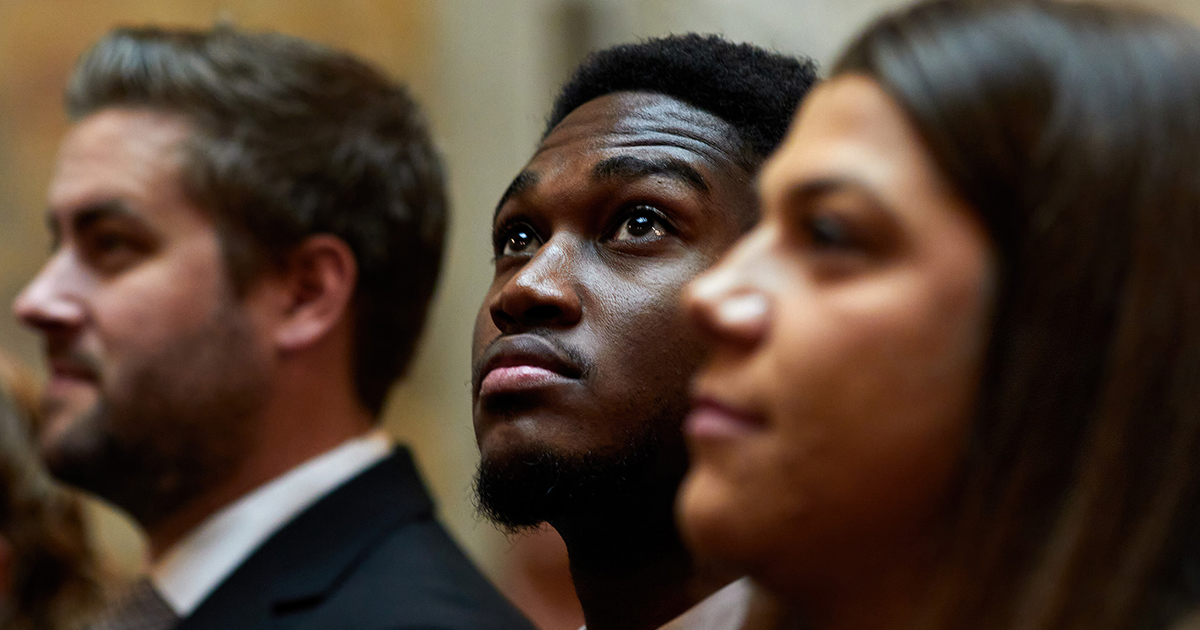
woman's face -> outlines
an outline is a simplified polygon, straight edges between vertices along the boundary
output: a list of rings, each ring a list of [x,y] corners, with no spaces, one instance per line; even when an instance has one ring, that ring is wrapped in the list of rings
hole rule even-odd
[[[731,564],[778,592],[808,593],[835,588],[843,581],[884,580],[904,566],[927,561],[933,531],[944,519],[949,486],[963,453],[986,345],[993,277],[992,248],[977,215],[951,189],[900,109],[872,79],[851,75],[832,80],[810,94],[783,146],[763,169],[760,184],[764,219],[718,265],[691,285],[686,299],[690,314],[715,345],[712,361],[696,376],[694,409],[685,426],[694,462],[678,499],[684,537],[702,557]]]

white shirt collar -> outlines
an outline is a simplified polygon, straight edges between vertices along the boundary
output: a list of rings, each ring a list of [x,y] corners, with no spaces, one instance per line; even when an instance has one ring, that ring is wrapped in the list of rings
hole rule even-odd
[[[311,459],[249,493],[209,517],[163,555],[150,569],[150,578],[165,600],[179,617],[186,617],[266,540],[296,516],[333,490],[389,455],[392,449],[391,439],[381,430],[348,440],[332,450]]]
[[[753,592],[750,579],[742,578],[727,585],[700,602],[678,617],[660,628],[660,630],[735,630],[743,626]]]
[[[676,618],[661,627],[657,630],[738,630],[744,625],[753,591],[750,579],[743,577],[723,587],[695,605]],[[588,630],[585,624],[578,630]]]

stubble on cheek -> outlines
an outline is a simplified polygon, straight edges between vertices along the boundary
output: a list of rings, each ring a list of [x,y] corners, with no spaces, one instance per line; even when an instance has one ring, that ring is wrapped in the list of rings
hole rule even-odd
[[[252,445],[254,416],[264,403],[268,382],[264,358],[259,355],[250,324],[240,312],[221,308],[204,327],[106,373],[96,405],[69,422],[52,448],[49,462],[55,475],[66,482],[92,492],[129,511],[142,525],[149,525],[207,491],[234,472]]]
[[[100,402],[99,389],[93,385],[88,387],[76,386],[64,391],[44,394],[41,401],[42,422],[37,428],[37,440],[42,456],[48,460],[55,458],[62,442],[68,439],[73,432],[79,431],[78,424],[84,423]]]

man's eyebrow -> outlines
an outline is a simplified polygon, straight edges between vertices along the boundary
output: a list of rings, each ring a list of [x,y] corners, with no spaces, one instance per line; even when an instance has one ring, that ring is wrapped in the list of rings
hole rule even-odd
[[[645,159],[627,155],[621,155],[602,160],[593,167],[593,177],[598,180],[613,179],[638,179],[650,176],[663,176],[677,180],[702,193],[707,194],[711,188],[698,170],[682,160],[671,158]]]
[[[77,232],[84,230],[102,220],[110,218],[122,218],[129,219],[145,225],[145,220],[125,203],[119,200],[113,199],[88,203],[70,211],[69,220],[72,231]],[[56,247],[61,238],[61,230],[55,217],[57,213],[53,208],[46,211],[46,221]]]
[[[137,213],[125,203],[119,200],[113,199],[87,204],[75,210],[72,214],[71,220],[73,227],[77,230],[82,230],[101,220],[113,218],[119,218],[128,219],[141,224],[145,223],[144,218]]]
[[[541,180],[539,175],[536,171],[525,170],[518,174],[509,185],[501,197],[494,211],[493,218],[493,223],[498,215],[501,209],[509,199],[521,193],[537,184]]]

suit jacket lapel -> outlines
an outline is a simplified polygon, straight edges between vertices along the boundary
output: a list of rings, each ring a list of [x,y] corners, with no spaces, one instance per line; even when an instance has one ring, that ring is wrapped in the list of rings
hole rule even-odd
[[[271,537],[180,624],[177,630],[196,630],[204,628],[249,628],[275,624],[276,619],[311,608],[323,600],[379,540],[402,524],[432,518],[433,507],[406,449],[398,447],[392,455],[338,488],[304,512]]]

